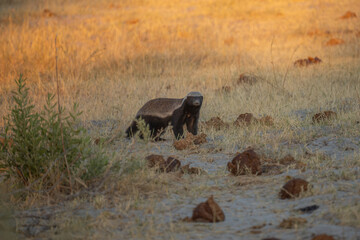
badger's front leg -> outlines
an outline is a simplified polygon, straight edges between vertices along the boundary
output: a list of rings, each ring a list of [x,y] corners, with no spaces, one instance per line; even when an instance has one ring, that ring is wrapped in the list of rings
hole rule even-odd
[[[183,126],[185,122],[185,118],[184,114],[180,111],[175,111],[173,114],[171,122],[172,128],[173,126],[173,131],[176,139],[179,139],[183,137],[184,133]]]
[[[197,135],[198,131],[198,124],[199,116],[199,112],[195,113],[197,114],[192,114],[186,118],[185,123],[186,121],[187,130],[194,135]]]

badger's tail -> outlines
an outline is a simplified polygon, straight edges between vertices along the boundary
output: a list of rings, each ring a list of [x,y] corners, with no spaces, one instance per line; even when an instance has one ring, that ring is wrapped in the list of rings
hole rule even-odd
[[[134,120],[131,125],[130,125],[126,131],[126,137],[129,138],[133,137],[138,130],[137,125],[137,124]]]

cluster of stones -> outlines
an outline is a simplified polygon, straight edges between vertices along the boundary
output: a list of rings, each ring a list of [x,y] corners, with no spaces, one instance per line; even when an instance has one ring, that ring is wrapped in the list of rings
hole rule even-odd
[[[166,161],[165,159],[162,155],[152,154],[148,156],[144,159],[147,161],[147,166],[150,168],[155,168],[157,171],[167,173],[174,172],[178,172],[190,174],[203,174],[204,170],[194,167],[190,167],[190,164],[184,165],[186,166],[181,166],[181,162],[173,156],[169,156]]]
[[[173,145],[177,150],[192,149],[196,148],[196,146],[207,142],[206,137],[207,135],[203,133],[202,133],[198,135],[193,135],[190,133],[188,133],[184,139],[179,139],[181,140],[174,141]]]
[[[322,60],[316,56],[315,58],[311,57],[309,57],[306,59],[299,59],[294,62],[294,66],[297,67],[305,67],[311,65],[318,64],[322,62]]]

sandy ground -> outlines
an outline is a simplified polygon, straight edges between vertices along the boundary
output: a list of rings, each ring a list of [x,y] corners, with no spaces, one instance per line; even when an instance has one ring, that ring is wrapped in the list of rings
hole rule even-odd
[[[268,237],[276,237],[280,239],[308,239],[317,234],[325,233],[331,235],[336,239],[360,239],[359,216],[360,189],[359,166],[360,136],[350,136],[344,124],[317,124],[302,128],[302,132],[317,133],[312,139],[304,143],[280,142],[282,151],[291,153],[307,167],[297,168],[294,164],[286,166],[281,164],[259,176],[232,176],[226,169],[226,164],[235,156],[235,152],[245,150],[240,148],[230,152],[217,147],[224,138],[221,132],[214,138],[207,137],[207,142],[192,150],[177,151],[173,148],[171,134],[166,142],[152,142],[145,144],[147,149],[146,153],[162,154],[166,157],[170,155],[176,156],[180,160],[182,165],[189,163],[193,166],[203,168],[207,174],[195,175],[172,173],[156,173],[153,179],[166,177],[163,194],[145,194],[137,200],[136,206],[126,207],[127,202],[130,202],[127,196],[114,198],[111,204],[101,204],[97,206],[88,202],[69,209],[69,204],[65,203],[54,206],[15,212],[18,231],[28,237],[43,238],[63,238],[67,236],[78,238],[86,237],[120,239],[130,238],[137,239],[203,239],[260,239]],[[212,195],[224,211],[226,217],[224,222],[216,223],[188,223],[181,220],[186,217],[191,217],[193,208]],[[304,178],[312,184],[312,189],[300,197],[292,200],[280,200],[277,193],[290,176]],[[111,121],[99,122],[91,120],[87,126],[91,133],[95,133],[110,131],[112,127]],[[305,218],[307,222],[287,229],[279,227],[280,223],[287,218]],[[303,213],[297,209],[317,204],[319,208],[310,213]],[[254,148],[262,157],[263,168],[269,150]],[[115,151],[121,141],[130,144],[130,140],[117,139],[110,147]],[[131,151],[135,152],[145,146],[141,141],[133,144]],[[72,224],[83,226],[80,231],[71,230]],[[268,129],[274,136],[281,135],[282,131]],[[72,219],[67,227],[63,225],[64,219]],[[302,115],[294,115],[301,119]]]

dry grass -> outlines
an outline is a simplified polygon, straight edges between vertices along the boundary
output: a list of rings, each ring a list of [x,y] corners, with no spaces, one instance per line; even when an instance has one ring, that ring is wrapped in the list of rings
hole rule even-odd
[[[54,39],[57,35],[59,50],[59,68],[62,104],[69,110],[75,101],[83,112],[80,120],[114,120],[118,122],[118,129],[107,132],[92,129],[92,136],[115,140],[106,150],[115,154],[100,188],[90,194],[66,201],[62,207],[67,210],[52,220],[56,226],[50,232],[60,238],[91,236],[95,239],[105,236],[109,238],[117,236],[136,238],[178,238],[176,234],[181,233],[185,236],[193,236],[191,226],[168,219],[178,220],[179,211],[173,217],[174,205],[164,203],[163,200],[175,195],[179,204],[194,203],[206,193],[214,193],[231,201],[244,192],[246,198],[255,194],[255,200],[264,206],[273,199],[264,199],[262,194],[275,195],[279,189],[271,189],[275,184],[281,186],[284,179],[264,176],[265,180],[246,176],[242,178],[229,178],[225,165],[210,172],[208,176],[184,176],[161,174],[144,168],[143,158],[150,152],[160,152],[166,149],[166,155],[176,155],[182,160],[190,158],[196,163],[215,165],[230,160],[237,151],[252,145],[269,158],[279,159],[290,152],[295,158],[307,164],[306,176],[312,183],[324,184],[328,181],[359,181],[358,149],[352,156],[341,156],[341,163],[326,155],[327,148],[316,149],[317,139],[327,135],[330,146],[338,139],[355,138],[360,135],[359,123],[360,117],[360,18],[339,19],[346,11],[351,10],[360,15],[360,6],[357,0],[295,1],[230,1],[189,1],[137,0],[113,1],[109,0],[85,1],[23,1],[9,0],[0,2],[0,117],[7,114],[11,105],[11,92],[15,86],[13,81],[21,72],[27,77],[33,99],[38,106],[43,106],[47,93],[56,91]],[[159,97],[182,97],[194,90],[202,92],[205,99],[200,118],[203,122],[217,116],[230,123],[234,122],[239,114],[249,112],[256,117],[271,115],[275,125],[270,127],[257,124],[239,128],[234,126],[218,131],[206,129],[210,147],[201,147],[191,152],[178,152],[169,144],[146,143],[136,140],[124,141],[121,136],[139,108],[149,99]],[[358,205],[351,204],[343,211],[329,202],[329,213],[340,221],[336,224],[358,227]],[[322,110],[334,110],[339,116],[332,123],[312,124],[312,115]],[[60,201],[49,197],[33,197],[23,202],[23,207],[54,204]],[[309,196],[336,194],[338,190],[347,187],[341,184],[315,188]],[[309,56],[322,58],[322,64],[299,68],[293,66],[294,61]],[[84,208],[100,210],[97,216],[71,218],[73,210]],[[245,72],[259,77],[255,85],[237,84],[238,77]],[[332,46],[326,44],[331,38],[342,39],[345,43]],[[273,208],[274,217],[283,216],[286,210]],[[295,175],[303,173],[290,167],[283,174]],[[211,232],[221,235],[215,228],[200,226],[200,230]],[[245,230],[237,232],[233,236],[248,236]],[[168,132],[165,137],[172,138],[172,133]],[[228,91],[220,90],[229,85]],[[0,118],[0,127],[5,123]],[[345,141],[344,146],[353,146]]]

